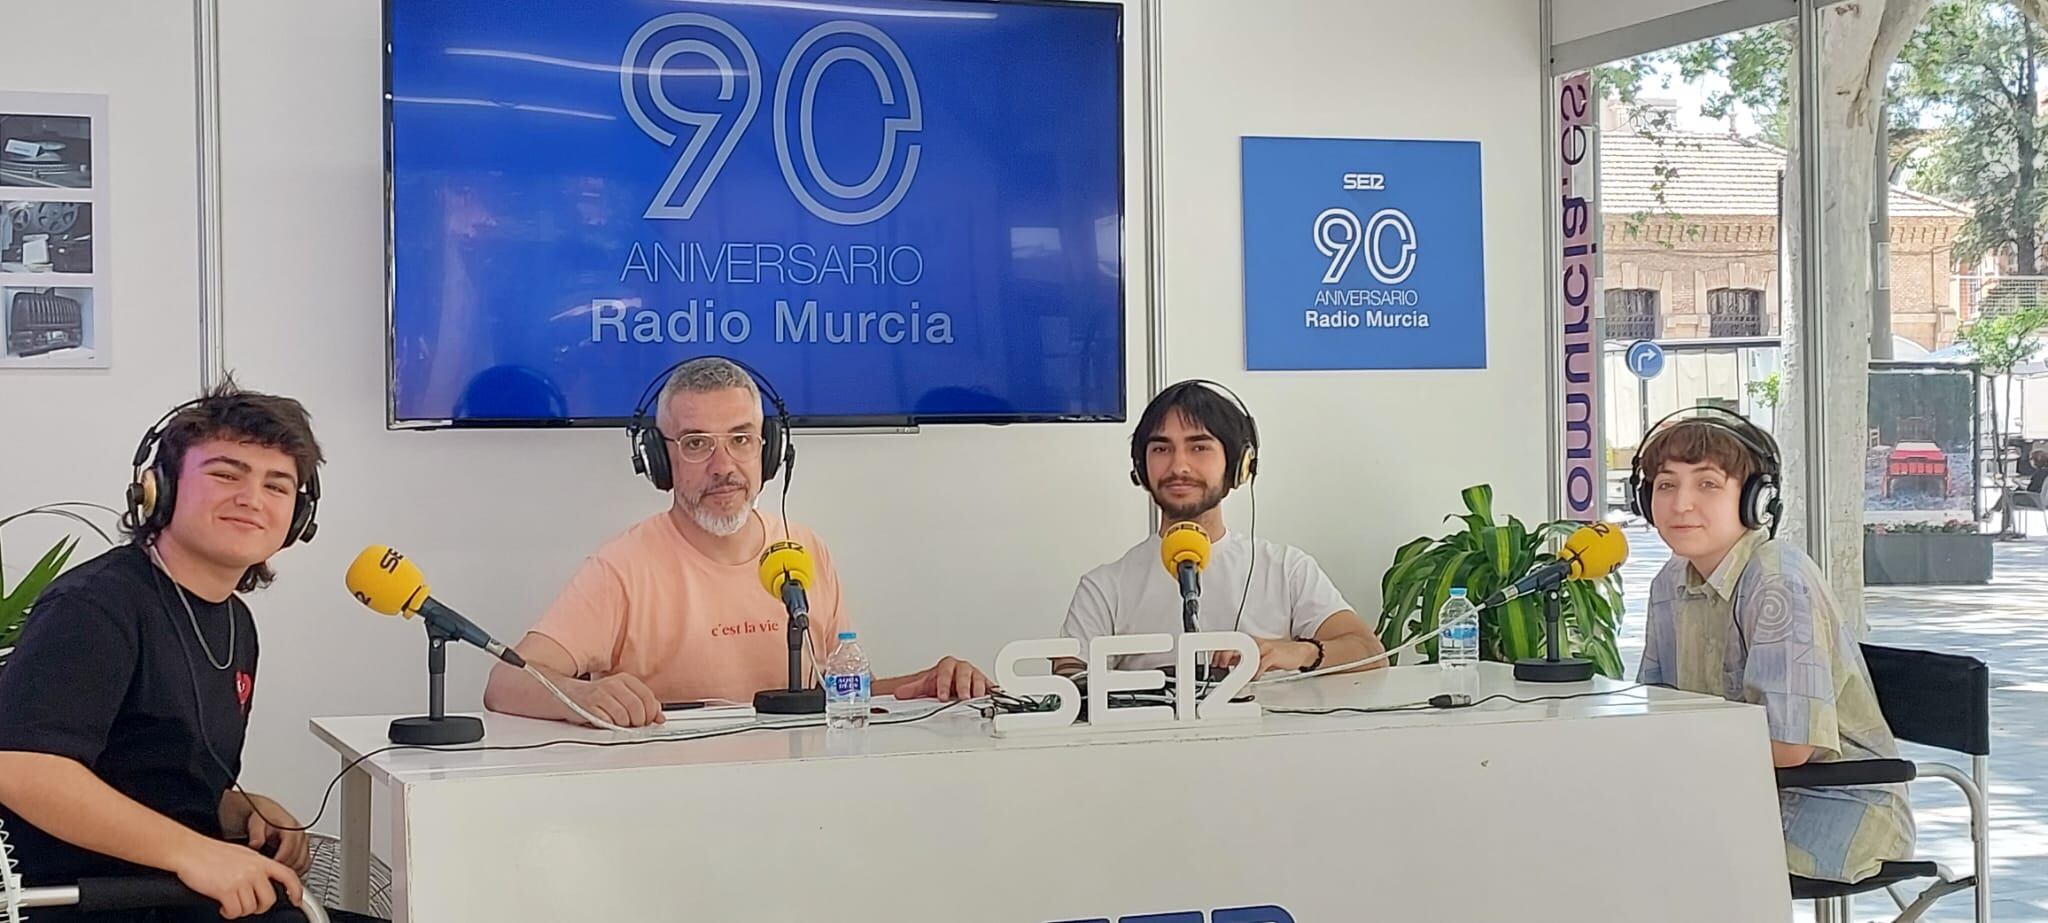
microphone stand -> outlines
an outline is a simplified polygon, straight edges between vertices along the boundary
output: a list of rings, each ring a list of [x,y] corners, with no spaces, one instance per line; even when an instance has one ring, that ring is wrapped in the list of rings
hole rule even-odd
[[[472,743],[485,737],[482,720],[472,716],[450,716],[445,713],[445,695],[446,641],[457,640],[455,633],[443,630],[436,622],[428,621],[425,626],[428,637],[429,709],[427,715],[399,718],[391,721],[387,738],[394,744],[418,746],[439,746]]]
[[[1182,604],[1182,617],[1184,634],[1193,634],[1198,632],[1197,618],[1199,609],[1199,596],[1184,597]],[[1195,669],[1195,676],[1190,679],[1199,685],[1219,682],[1229,670],[1198,663]],[[1182,564],[1184,568],[1192,565]]]
[[[1517,660],[1514,666],[1514,679],[1522,682],[1557,683],[1590,681],[1594,673],[1592,661],[1582,658],[1561,656],[1560,648],[1563,631],[1561,624],[1560,601],[1564,591],[1561,584],[1544,591],[1544,605],[1546,629],[1546,657]]]
[[[764,690],[757,693],[754,700],[755,709],[760,714],[790,715],[823,714],[826,708],[823,687],[804,688],[802,672],[802,649],[808,630],[808,609],[803,597],[803,587],[794,580],[784,582],[781,593],[788,615],[788,659],[787,688]]]

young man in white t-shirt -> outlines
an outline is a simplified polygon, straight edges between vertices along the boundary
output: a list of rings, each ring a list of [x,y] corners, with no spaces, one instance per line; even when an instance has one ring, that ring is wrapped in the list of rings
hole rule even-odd
[[[1201,575],[1197,628],[1206,631],[1241,630],[1258,641],[1261,672],[1315,669],[1358,661],[1384,651],[1381,644],[1310,556],[1299,549],[1226,530],[1220,503],[1233,488],[1249,483],[1256,472],[1258,442],[1255,424],[1241,404],[1208,382],[1190,379],[1167,387],[1145,408],[1132,435],[1132,480],[1151,494],[1162,515],[1162,530],[1182,521],[1198,524],[1212,540],[1212,553]],[[1161,536],[1152,534],[1119,558],[1082,576],[1065,620],[1064,635],[1088,644],[1095,636],[1182,632],[1183,626],[1178,584],[1161,563]],[[1155,669],[1172,664],[1173,653],[1127,655],[1112,665],[1122,669]],[[1062,661],[1061,670],[1080,669],[1079,661]],[[1233,652],[1217,657],[1225,665],[1236,658]]]

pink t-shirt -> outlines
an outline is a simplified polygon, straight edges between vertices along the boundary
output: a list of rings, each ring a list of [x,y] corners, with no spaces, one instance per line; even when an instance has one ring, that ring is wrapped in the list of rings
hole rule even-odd
[[[711,561],[686,541],[666,510],[634,525],[590,555],[532,631],[556,641],[574,657],[578,673],[594,678],[621,672],[641,678],[663,702],[720,698],[746,702],[759,690],[787,686],[786,612],[780,599],[767,593],[758,579],[758,553],[742,564],[727,565]],[[813,657],[829,655],[843,626],[840,587],[829,551],[810,529],[792,523],[788,538],[803,545],[815,560],[815,585],[808,589],[810,641],[804,660],[804,685],[812,685]],[[770,542],[784,539],[780,519],[760,512]]]

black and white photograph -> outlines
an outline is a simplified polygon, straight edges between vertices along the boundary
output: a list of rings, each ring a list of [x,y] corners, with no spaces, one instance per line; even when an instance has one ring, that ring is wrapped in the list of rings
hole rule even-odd
[[[88,202],[0,200],[0,273],[39,273],[88,274],[94,271],[92,204]]]
[[[92,120],[86,116],[0,112],[0,187],[86,189],[92,187]]]
[[[0,324],[4,324],[4,349],[0,349],[0,367],[92,368],[107,365],[98,341],[99,325],[94,315],[94,293],[92,288],[62,286],[54,287],[0,286]]]

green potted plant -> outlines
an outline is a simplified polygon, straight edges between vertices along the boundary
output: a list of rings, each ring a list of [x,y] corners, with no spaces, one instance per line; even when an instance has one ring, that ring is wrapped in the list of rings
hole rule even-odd
[[[8,585],[3,543],[0,543],[0,669],[4,667],[24,628],[32,605],[51,581],[65,569],[80,540],[74,536],[65,536],[47,549],[34,565],[12,584]],[[31,515],[54,515],[71,519],[87,527],[111,545],[113,538],[99,526],[70,508],[77,507],[96,509],[113,514],[111,509],[96,504],[74,503],[59,503],[32,508],[0,519],[0,527]]]
[[[1955,519],[1942,522],[1865,523],[1864,572],[1866,585],[1944,585],[1989,583],[1993,570],[1993,536],[1983,532],[1975,521]]]
[[[1463,587],[1476,602],[1555,557],[1548,547],[1578,529],[1583,523],[1566,520],[1543,523],[1532,530],[1514,517],[1495,517],[1491,485],[1477,485],[1461,491],[1466,513],[1445,516],[1462,523],[1463,528],[1442,537],[1421,537],[1401,547],[1382,579],[1383,607],[1376,627],[1381,640],[1390,650],[1406,640],[1435,630],[1438,611],[1453,588]],[[1561,607],[1562,647],[1570,654],[1590,659],[1601,674],[1619,679],[1624,671],[1614,637],[1623,607],[1619,573],[1594,581],[1567,581]],[[1542,655],[1545,638],[1542,598],[1529,595],[1481,613],[1481,657],[1486,660],[1506,662]],[[1436,659],[1435,639],[1423,643],[1419,651],[1428,662]]]

